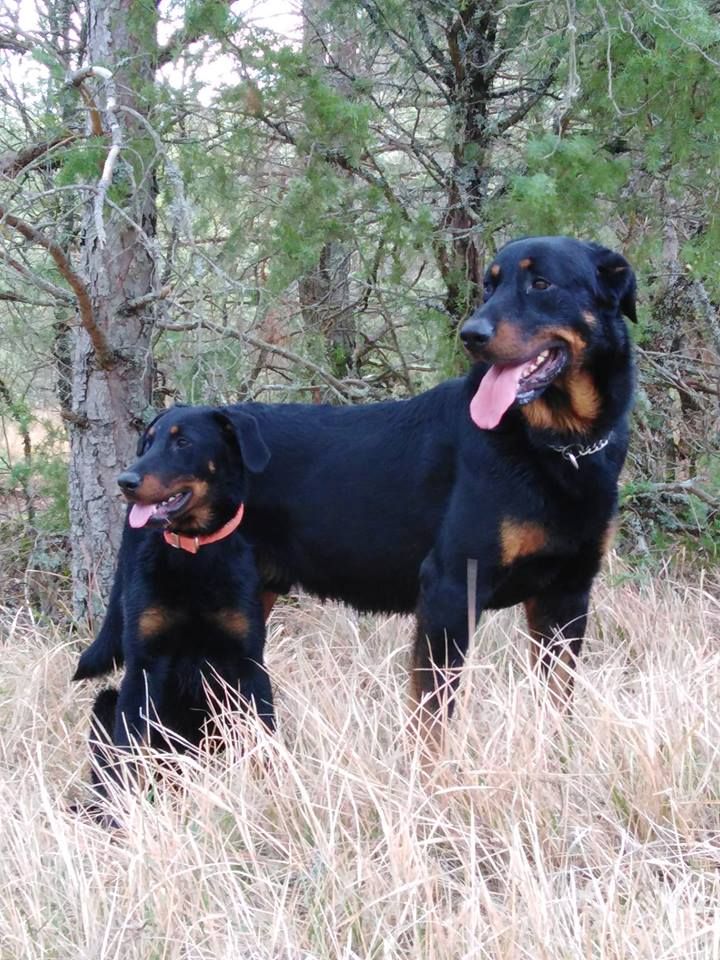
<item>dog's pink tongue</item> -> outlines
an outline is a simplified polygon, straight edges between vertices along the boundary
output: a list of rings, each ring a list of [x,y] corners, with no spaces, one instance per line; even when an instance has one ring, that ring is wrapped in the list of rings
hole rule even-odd
[[[134,504],[132,507],[128,518],[130,526],[134,528],[139,528],[143,527],[157,510],[157,504],[152,504],[148,505]]]
[[[470,404],[470,415],[475,425],[482,429],[492,429],[497,426],[506,411],[514,401],[524,365],[520,364],[512,366],[492,365],[481,381],[479,386]]]

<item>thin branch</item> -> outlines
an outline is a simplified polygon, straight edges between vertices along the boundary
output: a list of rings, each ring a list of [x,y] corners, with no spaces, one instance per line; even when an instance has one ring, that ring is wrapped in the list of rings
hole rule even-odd
[[[111,133],[112,144],[104,162],[102,174],[97,187],[97,191],[94,202],[94,219],[98,242],[101,248],[105,246],[107,241],[103,218],[103,212],[106,195],[112,181],[114,171],[122,146],[122,131],[115,114],[116,104],[116,98],[115,87],[111,77],[106,78],[107,93],[105,109]]]
[[[80,134],[67,132],[49,140],[28,145],[17,151],[12,150],[0,155],[0,177],[11,179],[18,175],[21,171],[56,147],[69,144],[80,138]]]
[[[4,262],[30,283],[38,287],[59,300],[69,304],[75,303],[75,298],[65,290],[38,276],[23,264],[0,249],[0,260]]]
[[[698,485],[696,478],[691,478],[683,481],[667,482],[659,482],[643,484],[642,488],[632,491],[626,495],[626,499],[632,499],[653,496],[657,494],[678,494],[684,496],[691,495],[696,497],[715,511],[720,510],[720,499],[715,497]]]
[[[343,403],[347,403],[349,399],[348,383],[341,381],[312,361],[294,352],[287,349],[260,339],[248,333],[242,333],[230,328],[226,328],[207,320],[201,320],[185,323],[176,323],[160,322],[156,327],[161,330],[182,332],[203,328],[217,334],[244,342],[258,349],[274,353],[292,362],[300,364],[320,377]],[[364,381],[353,381],[353,384],[361,384],[365,386]]]
[[[17,294],[11,291],[0,291],[0,301],[6,302],[23,304],[31,306],[53,308],[58,305],[53,301],[36,301],[26,297]]]
[[[72,74],[68,79],[67,86],[77,88],[89,111],[90,116],[91,132],[93,136],[103,136],[105,132],[102,123],[101,113],[94,98],[84,83],[85,80],[96,77],[108,81],[112,76],[111,72],[105,68],[89,66]]]
[[[94,348],[98,364],[106,369],[112,366],[113,360],[112,354],[104,334],[97,325],[88,291],[80,276],[74,271],[65,252],[55,241],[49,238],[26,222],[8,212],[0,205],[0,225],[5,224],[18,232],[27,240],[43,247],[53,259],[58,269],[75,293],[81,323],[90,338]]]
[[[539,103],[547,93],[555,79],[557,69],[560,63],[560,58],[556,56],[551,62],[549,70],[543,80],[538,83],[532,96],[522,103],[497,126],[497,134],[502,134],[523,120],[537,103]]]
[[[117,314],[123,316],[128,316],[137,313],[153,303],[166,299],[171,294],[171,287],[167,285],[157,290],[131,300],[127,301],[117,309]]]
[[[207,29],[203,27],[198,26],[191,30],[185,27],[178,30],[172,35],[165,46],[159,48],[155,58],[155,66],[160,67],[165,65],[175,58],[175,56],[191,44],[200,40],[207,36]],[[231,4],[226,1],[228,8]]]

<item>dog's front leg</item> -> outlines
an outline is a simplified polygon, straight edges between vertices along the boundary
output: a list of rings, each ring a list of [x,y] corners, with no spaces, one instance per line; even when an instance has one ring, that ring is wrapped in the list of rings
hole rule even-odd
[[[436,735],[452,713],[462,665],[467,652],[469,640],[469,624],[474,623],[481,612],[486,597],[483,588],[484,579],[473,566],[472,584],[465,570],[444,564],[441,559],[431,553],[423,563],[420,576],[420,592],[417,610],[417,631],[414,645],[411,678],[412,699],[425,729]]]
[[[560,710],[568,710],[572,698],[575,669],[586,630],[591,581],[573,582],[569,580],[561,584],[556,584],[524,602],[530,638],[530,662],[532,670],[540,675],[546,683],[552,703]]]

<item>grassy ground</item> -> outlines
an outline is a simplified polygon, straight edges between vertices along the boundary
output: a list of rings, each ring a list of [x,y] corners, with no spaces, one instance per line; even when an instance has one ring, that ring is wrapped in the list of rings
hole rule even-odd
[[[263,960],[527,958],[644,958],[658,960],[720,957],[720,663],[720,604],[707,583],[687,588],[659,576],[644,585],[606,579],[596,590],[592,631],[578,679],[574,717],[561,719],[535,695],[525,668],[523,625],[512,613],[485,618],[464,677],[459,707],[434,769],[419,761],[407,723],[405,666],[412,625],[402,618],[359,618],[343,608],[303,600],[273,614],[267,657],[277,695],[278,735],[257,739],[230,713],[227,718],[228,750],[220,757],[184,757],[174,784],[152,797],[120,794],[115,801],[122,828],[110,832],[67,811],[85,788],[87,716],[94,689],[68,684],[78,650],[58,634],[36,628],[27,611],[5,610],[0,617],[0,957],[4,960],[135,960]]]

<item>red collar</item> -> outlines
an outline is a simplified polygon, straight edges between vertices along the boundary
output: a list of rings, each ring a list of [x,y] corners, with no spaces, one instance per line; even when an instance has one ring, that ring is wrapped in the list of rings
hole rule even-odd
[[[163,533],[165,542],[172,546],[186,551],[195,555],[202,546],[213,543],[226,538],[237,529],[242,520],[244,512],[244,503],[241,503],[234,517],[214,533],[192,537],[165,531]]]

